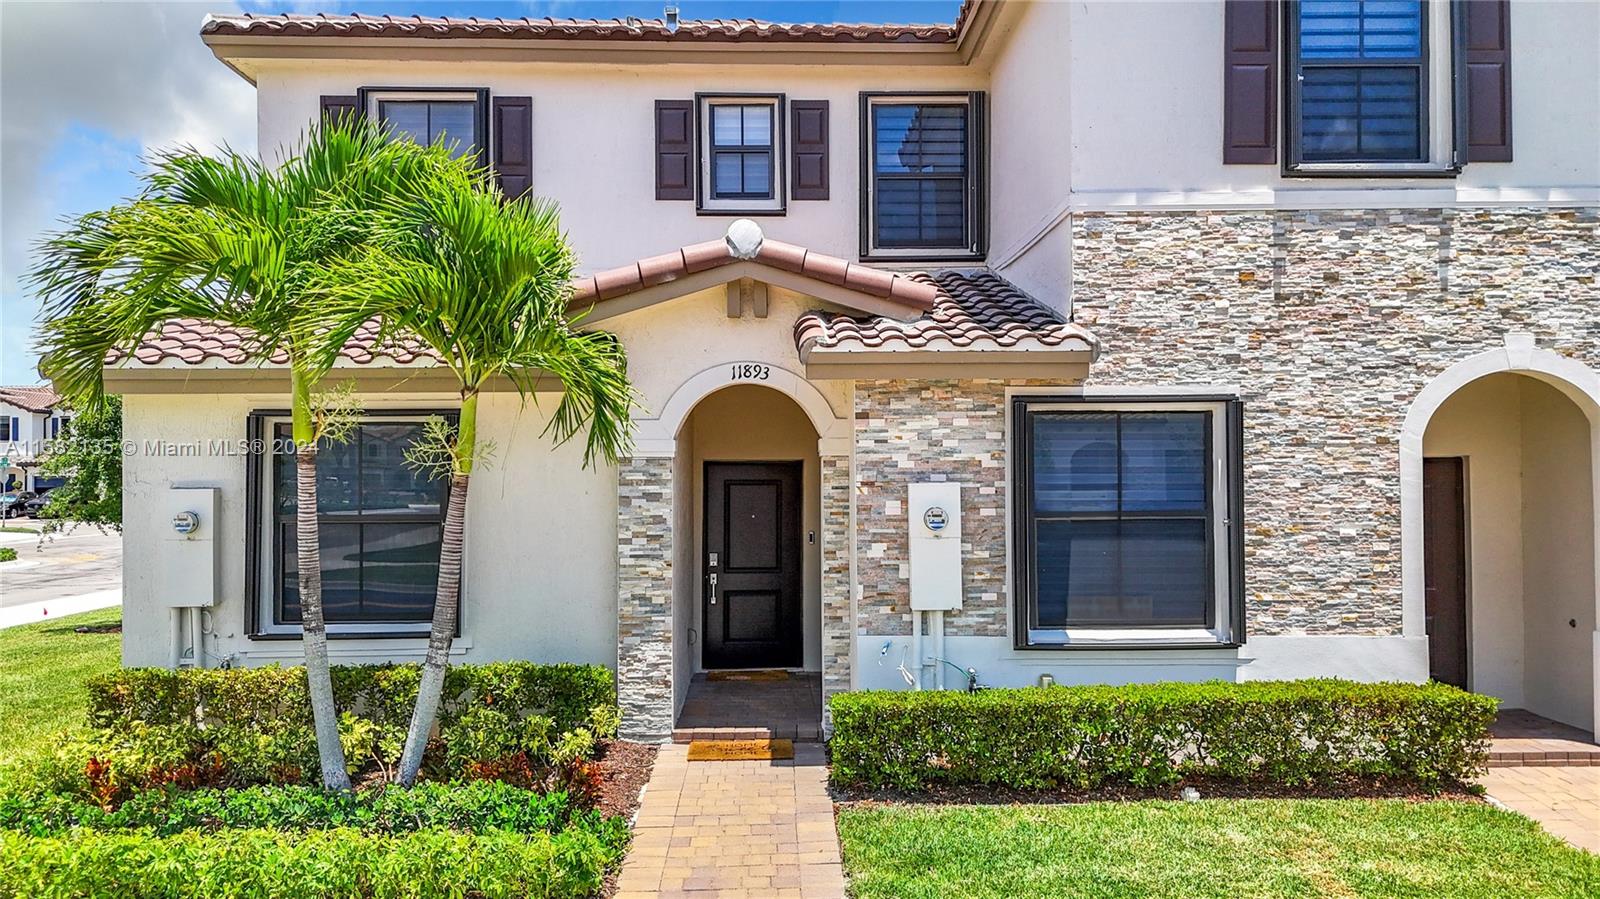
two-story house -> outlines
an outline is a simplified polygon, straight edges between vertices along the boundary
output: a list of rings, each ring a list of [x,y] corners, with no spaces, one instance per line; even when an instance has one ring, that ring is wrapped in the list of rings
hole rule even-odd
[[[61,435],[63,425],[70,419],[70,413],[64,408],[55,390],[47,386],[0,386],[0,492],[46,490],[60,485],[61,478],[40,476],[37,461],[41,449]]]
[[[632,455],[614,467],[580,468],[581,450],[540,440],[546,411],[505,392],[483,400],[479,434],[500,447],[492,468],[473,477],[458,659],[578,660],[615,666],[628,735],[663,738],[704,672],[753,668],[805,672],[828,694],[849,689],[965,686],[961,668],[994,685],[1326,676],[1455,682],[1551,718],[1592,728],[1596,701],[1596,429],[1600,414],[1600,4],[1517,0],[1350,0],[1037,3],[970,0],[952,26],[217,15],[200,32],[219,60],[258,88],[260,147],[269,157],[324,114],[365,115],[421,140],[455,139],[497,168],[504,191],[555,198],[584,269],[572,303],[625,344],[641,400]],[[105,373],[125,401],[125,437],[144,450],[127,458],[126,664],[166,664],[199,643],[204,663],[258,664],[299,659],[293,528],[282,511],[293,468],[271,452],[205,452],[205,447],[285,434],[286,372],[245,360],[237,336],[206,322],[174,321]],[[352,343],[334,377],[356,381],[367,415],[356,440],[322,454],[340,500],[325,511],[322,547],[336,662],[419,659],[433,599],[443,489],[404,469],[400,456],[428,413],[451,410],[454,383],[424,356]],[[214,487],[216,549],[175,566],[168,492]],[[169,607],[162,580],[183,566],[214,566],[215,602],[195,623]]]

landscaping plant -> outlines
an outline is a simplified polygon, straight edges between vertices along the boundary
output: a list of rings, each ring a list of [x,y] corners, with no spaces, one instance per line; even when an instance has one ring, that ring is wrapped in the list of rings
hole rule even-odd
[[[333,356],[312,352],[312,340],[324,338],[343,344],[362,323],[327,315],[310,286],[317,272],[352,251],[369,237],[375,209],[386,196],[405,192],[418,172],[449,156],[447,147],[421,148],[407,142],[391,141],[364,120],[348,119],[315,127],[279,166],[229,151],[215,158],[185,149],[155,156],[141,194],[130,202],[82,216],[41,243],[31,280],[44,307],[41,371],[86,415],[104,407],[103,369],[109,360],[128,354],[151,332],[172,319],[196,319],[240,332],[246,352],[261,363],[280,359],[287,364],[296,462],[298,575],[305,658],[323,783],[330,788],[349,788],[331,688],[322,595],[316,475],[318,445],[344,439],[353,423],[349,391],[319,392],[319,384],[333,364]]]
[[[543,390],[561,391],[545,432],[559,444],[586,432],[584,465],[616,461],[630,446],[630,412],[635,402],[621,345],[607,333],[580,330],[568,311],[574,262],[553,204],[531,198],[506,202],[489,171],[465,157],[431,169],[409,192],[389,196],[381,208],[373,241],[319,273],[317,304],[344,330],[369,321],[377,322],[381,339],[398,335],[419,338],[458,379],[461,407],[455,428],[438,418],[430,420],[424,442],[407,454],[411,465],[450,479],[436,597],[421,681],[397,776],[402,785],[415,782],[438,707],[458,616],[465,514],[471,475],[493,450],[476,436],[480,393],[497,380],[512,384],[525,402]],[[336,331],[324,336],[318,350],[328,364],[343,345]]]

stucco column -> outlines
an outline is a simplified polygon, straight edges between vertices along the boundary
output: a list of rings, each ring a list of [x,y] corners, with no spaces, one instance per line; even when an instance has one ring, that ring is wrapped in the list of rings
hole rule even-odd
[[[673,721],[673,540],[673,460],[670,456],[626,457],[618,465],[618,642],[617,687],[622,717],[621,735],[631,740],[654,741],[670,737]]]
[[[850,542],[851,538],[851,460],[849,455],[821,455],[820,460],[821,515],[821,556],[822,684],[825,726],[831,726],[831,719],[825,703],[832,695],[851,689],[854,619],[851,598]]]

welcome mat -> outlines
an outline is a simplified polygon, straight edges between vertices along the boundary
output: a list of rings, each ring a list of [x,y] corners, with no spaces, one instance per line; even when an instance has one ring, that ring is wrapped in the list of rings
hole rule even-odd
[[[787,671],[779,669],[772,670],[728,670],[707,672],[707,681],[786,681],[790,678]]]
[[[794,758],[793,741],[786,739],[755,739],[718,741],[694,740],[689,743],[687,754],[688,761],[785,760]]]

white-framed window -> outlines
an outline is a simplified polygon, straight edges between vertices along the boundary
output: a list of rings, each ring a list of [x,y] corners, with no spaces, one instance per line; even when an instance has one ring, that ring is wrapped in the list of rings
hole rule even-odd
[[[1286,167],[1291,173],[1423,174],[1448,171],[1458,164],[1454,87],[1455,27],[1448,3],[1429,0],[1290,0],[1284,5],[1287,146]]]
[[[698,193],[700,211],[716,213],[777,213],[785,209],[784,95],[703,94],[696,96],[699,152]]]
[[[1242,467],[1239,438],[1242,408],[1238,400],[1212,397],[1091,400],[1078,396],[1013,396],[1013,584],[1017,608],[1016,645],[1020,648],[1060,648],[1133,645],[1186,647],[1231,644],[1242,640]]]
[[[318,501],[324,611],[331,636],[401,636],[426,634],[431,626],[449,481],[418,472],[405,464],[404,452],[419,439],[428,416],[454,417],[455,411],[375,412],[364,416],[350,440],[318,448]],[[252,444],[264,449],[251,457],[249,580],[253,612],[253,637],[294,637],[300,634],[296,532],[296,476],[290,417],[282,412],[253,412],[249,428]]]
[[[438,143],[450,147],[454,156],[474,155],[486,158],[488,139],[487,91],[479,89],[409,88],[362,88],[359,93],[361,107],[367,117],[395,134],[426,145]]]
[[[863,258],[946,259],[981,259],[986,241],[986,205],[984,95],[980,92],[963,93],[862,94],[862,253]]]

